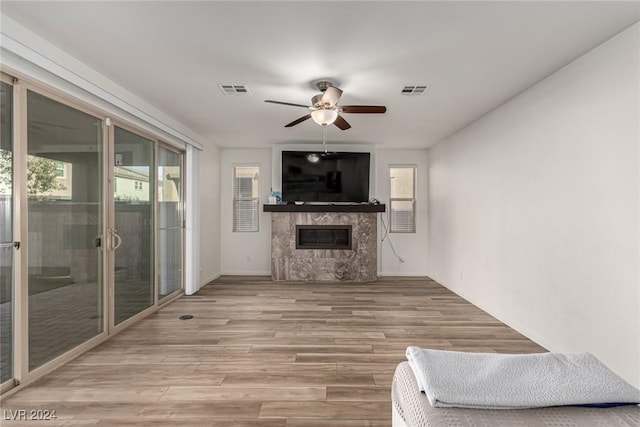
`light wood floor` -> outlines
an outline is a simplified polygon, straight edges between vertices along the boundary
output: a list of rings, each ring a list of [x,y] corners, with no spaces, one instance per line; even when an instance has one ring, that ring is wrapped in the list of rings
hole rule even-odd
[[[57,411],[58,422],[33,421],[31,425],[202,426],[321,427],[389,426],[391,417],[390,386],[395,366],[404,359],[405,348],[410,345],[449,350],[515,353],[545,351],[537,345],[433,281],[425,278],[387,278],[368,284],[340,283],[275,283],[264,277],[223,277],[205,286],[197,295],[180,299],[2,402],[2,411],[39,408]],[[193,314],[192,320],[177,320],[182,314]]]

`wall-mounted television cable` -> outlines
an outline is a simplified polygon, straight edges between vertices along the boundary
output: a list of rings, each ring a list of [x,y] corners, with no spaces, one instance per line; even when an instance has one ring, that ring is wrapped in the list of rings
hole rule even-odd
[[[389,243],[392,250],[394,254],[402,264],[403,263],[405,262],[398,254],[391,240],[391,237],[384,219],[384,215],[382,213],[380,216],[382,225],[384,229],[384,233],[381,239],[381,243],[382,243],[388,238]]]

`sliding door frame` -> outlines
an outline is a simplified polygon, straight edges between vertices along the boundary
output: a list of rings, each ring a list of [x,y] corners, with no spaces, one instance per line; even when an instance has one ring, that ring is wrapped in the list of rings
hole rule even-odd
[[[0,81],[12,85],[12,124],[12,132],[11,136],[12,152],[12,230],[14,242],[22,242],[22,232],[20,212],[23,199],[20,189],[22,188],[22,181],[26,176],[26,170],[23,174],[21,158],[22,149],[20,145],[20,107],[19,97],[20,91],[20,83],[18,79],[0,72]],[[21,354],[19,350],[22,343],[22,330],[19,313],[22,307],[22,300],[18,284],[22,276],[22,259],[21,254],[25,250],[18,248],[13,250],[11,282],[12,292],[12,316],[10,320],[12,325],[11,349],[12,353],[12,377],[0,384],[0,394],[19,384],[22,361],[18,359]]]
[[[154,169],[157,168],[157,153],[158,142],[157,138],[138,128],[122,121],[108,118],[107,121],[108,135],[106,151],[108,159],[106,164],[108,189],[106,195],[105,202],[108,212],[106,219],[106,235],[110,236],[108,249],[109,266],[107,273],[109,274],[107,312],[108,310],[108,331],[109,335],[115,334],[141,319],[146,317],[158,309],[157,251],[157,174]],[[154,224],[152,235],[154,244],[151,253],[153,257],[153,274],[151,278],[153,285],[152,294],[155,298],[150,306],[121,322],[116,325],[115,307],[116,303],[115,288],[115,259],[116,249],[114,248],[113,235],[116,231],[115,202],[115,126],[149,140],[153,142],[153,165],[150,169],[150,186],[153,190],[154,205],[152,209]]]
[[[122,120],[114,119],[103,109],[43,83],[37,82],[11,70],[0,69],[0,78],[13,86],[13,219],[14,241],[21,242],[20,248],[14,251],[13,280],[13,378],[0,385],[0,392],[4,398],[105,341],[115,334],[183,295],[185,287],[185,252],[186,231],[182,237],[182,288],[159,300],[158,264],[158,179],[157,175],[158,153],[160,146],[182,155],[182,201],[183,227],[186,220],[186,152],[172,144],[162,141],[157,137]],[[28,237],[27,155],[28,148],[27,133],[27,90],[34,92],[94,117],[102,122],[102,190],[103,194],[102,213],[102,240],[101,244],[102,262],[102,331],[97,335],[34,369],[29,371],[29,334]],[[110,232],[115,222],[114,185],[114,125],[153,141],[153,147],[153,186],[154,204],[152,211],[154,215],[152,262],[154,267],[153,282],[153,303],[147,308],[117,325],[114,324],[115,297],[115,255],[113,249],[114,242]]]
[[[159,263],[160,261],[159,250],[159,245],[156,245],[156,294],[156,298],[159,306],[163,306],[171,302],[185,293],[185,264],[186,242],[186,175],[185,171],[186,161],[186,152],[159,140],[156,151],[156,171],[159,164],[159,154],[160,148],[162,148],[180,155],[181,161],[181,170],[180,201],[181,205],[180,207],[182,222],[181,226],[182,230],[181,261],[181,284],[180,288],[165,296],[160,299]],[[158,176],[156,176],[156,218],[159,219],[159,211],[160,205],[158,197]],[[159,239],[159,221],[156,221],[156,239]]]
[[[102,310],[103,314],[102,331],[88,340],[32,370],[29,370],[29,320],[28,233],[27,161],[28,157],[27,110],[27,92],[31,91],[98,119],[102,122],[103,163],[106,159],[105,140],[105,117],[96,109],[49,88],[14,77],[14,180],[16,215],[14,219],[14,230],[20,230],[16,235],[21,243],[18,253],[19,262],[14,263],[16,269],[15,280],[19,280],[20,285],[15,281],[15,310],[14,355],[19,356],[14,358],[14,381],[16,385],[30,383],[73,359],[107,339],[107,317],[105,307],[107,285],[105,281],[106,259],[104,247],[102,253]],[[105,235],[105,216],[106,204],[102,203],[103,216],[102,235]],[[105,191],[106,179],[102,179],[102,190]]]

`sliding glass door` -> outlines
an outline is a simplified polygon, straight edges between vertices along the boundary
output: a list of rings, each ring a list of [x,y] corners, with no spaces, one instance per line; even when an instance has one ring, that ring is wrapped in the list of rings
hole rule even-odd
[[[15,259],[14,254],[13,218],[14,196],[13,173],[14,169],[13,140],[13,85],[2,81],[0,93],[0,199],[0,384],[7,384],[11,387],[10,381],[13,377],[14,343],[14,263]]]
[[[183,285],[184,211],[183,194],[183,154],[172,150],[163,146],[159,146],[158,153],[158,225],[158,258],[159,298],[161,299],[182,289]]]
[[[114,216],[113,245],[114,251],[114,325],[117,325],[152,306],[155,302],[154,259],[154,210],[154,181],[154,141],[115,125],[113,136],[114,156],[113,176]]]
[[[27,90],[27,124],[28,268],[28,337],[29,371],[33,370],[98,335],[104,330],[103,265],[102,241],[103,223],[103,137],[102,120],[84,112],[35,92]]]
[[[110,334],[153,311],[161,299],[168,301],[182,290],[184,277],[184,155],[123,124],[118,124],[86,105],[72,101],[34,85],[1,74],[0,159],[0,393],[18,383],[28,383],[104,339]]]

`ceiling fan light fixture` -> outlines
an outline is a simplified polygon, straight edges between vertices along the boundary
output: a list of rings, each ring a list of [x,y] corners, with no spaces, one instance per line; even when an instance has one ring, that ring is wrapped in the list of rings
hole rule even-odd
[[[307,155],[307,160],[311,163],[317,163],[319,162],[321,158],[320,157],[317,153],[312,153]]]
[[[324,126],[329,125],[334,123],[338,116],[337,110],[333,109],[318,109],[311,112],[311,117],[316,124]]]
[[[350,114],[382,114],[386,112],[386,107],[382,105],[342,105],[338,106],[339,101],[343,92],[335,83],[327,80],[322,80],[314,83],[322,93],[313,96],[311,100],[311,105],[296,104],[294,103],[270,100],[264,100],[269,103],[306,108],[309,113],[285,125],[286,129],[310,119],[324,128],[325,132],[328,126],[333,124],[343,131],[352,127],[343,117],[341,113]]]

